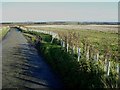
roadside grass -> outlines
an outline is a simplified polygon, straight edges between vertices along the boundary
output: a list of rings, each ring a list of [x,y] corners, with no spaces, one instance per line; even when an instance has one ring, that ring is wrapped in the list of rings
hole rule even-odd
[[[1,28],[0,29],[0,41],[1,41],[3,37],[4,39],[4,37],[7,33],[9,30],[9,28],[7,27],[3,27]]]
[[[104,73],[100,67],[99,66],[99,65],[86,60],[87,59],[82,58],[79,63],[77,60],[77,58],[66,52],[65,49],[59,46],[55,45],[51,44],[53,45],[46,43],[44,43],[40,46],[38,46],[38,50],[42,53],[43,53],[44,57],[45,57],[48,64],[51,65],[51,66],[55,72],[59,75],[60,75],[61,79],[64,84],[64,87],[67,88],[96,88],[100,87],[98,88],[103,88],[104,86],[104,84],[102,82],[102,77]]]
[[[47,35],[48,34],[38,33],[33,31],[21,31],[27,35],[32,38],[31,39],[37,38],[37,36],[41,36],[43,41],[50,42],[52,38],[52,36],[51,35]],[[32,34],[30,35],[30,34]],[[31,36],[31,35],[33,35]],[[28,33],[28,34],[27,34]]]
[[[109,88],[116,83],[108,84],[111,79],[114,81],[115,81],[115,78],[111,77],[112,78],[108,78],[108,82],[106,82],[106,79],[104,75],[104,72],[99,64],[94,62],[91,60],[86,60],[85,58],[81,58],[79,62],[77,61],[77,57],[76,57],[70,53],[67,53],[64,47],[63,49],[59,44],[56,44],[56,42],[58,43],[60,42],[55,40],[54,43],[51,44],[49,39],[51,36],[46,34],[33,32],[29,31],[30,32],[25,32],[23,33],[28,33],[32,35],[34,38],[39,35],[43,38],[43,40],[40,45],[40,46],[37,45],[36,47],[39,53],[41,53],[44,57],[46,61],[51,67],[55,73],[59,76],[61,81],[63,82],[64,86],[64,88],[68,89],[69,88],[77,89],[84,88],[104,88],[108,87]],[[30,40],[32,40],[31,38]]]

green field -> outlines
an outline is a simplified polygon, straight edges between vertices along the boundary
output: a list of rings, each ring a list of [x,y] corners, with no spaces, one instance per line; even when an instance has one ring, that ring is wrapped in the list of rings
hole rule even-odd
[[[85,41],[90,45],[92,45],[92,47],[100,52],[100,54],[103,54],[104,50],[106,49],[113,55],[117,54],[118,56],[118,32],[115,32],[111,30],[109,31],[92,30],[88,30],[84,29],[85,30],[75,29],[68,29],[64,28],[50,27],[35,27],[33,28],[33,27],[29,29],[32,29],[41,30],[52,31],[56,33],[58,33],[58,34],[60,37],[61,38],[65,41],[65,37],[64,39],[65,35],[69,40],[67,40],[72,42],[70,43],[69,44],[73,43],[71,44],[73,44],[77,47],[79,47],[83,48],[83,42],[85,42]],[[74,32],[74,36],[70,36],[71,32],[73,34]],[[68,37],[73,37],[71,38]],[[72,46],[74,45],[70,45]]]
[[[43,39],[42,43],[39,45],[38,43],[36,46],[37,50],[43,55],[46,60],[46,61],[52,68],[56,73],[60,75],[60,77],[66,88],[84,88],[82,87],[91,88],[113,88],[120,87],[119,77],[117,72],[116,71],[116,66],[120,64],[118,60],[118,33],[109,31],[89,30],[83,30],[56,28],[41,27],[37,28],[28,28],[34,30],[25,32],[31,34],[27,36],[33,35],[30,40],[34,37],[35,40],[36,36],[41,36]],[[99,60],[98,62],[94,62],[94,59],[90,57],[88,61],[86,58],[85,54],[87,53],[83,52],[85,47],[89,47],[87,46],[92,46],[93,48],[92,52],[95,56],[99,50]],[[54,39],[53,43],[50,43],[51,39],[51,35],[47,35],[42,33],[35,32],[34,29],[38,30],[51,31],[56,33],[59,35],[59,39]],[[78,59],[78,55],[77,52],[73,54],[72,55],[71,46],[73,46],[80,47],[82,50],[81,55],[82,53],[82,59],[81,57],[79,62],[77,59]],[[66,52],[66,46],[63,48],[60,43],[60,38],[71,45],[68,52]],[[107,67],[110,71],[108,77],[106,71],[104,71],[104,67],[106,66],[106,62],[105,59],[108,55],[109,58],[107,58],[107,63],[111,62],[110,63],[112,64],[108,67]],[[34,41],[31,42],[34,43]],[[67,37],[67,41],[66,39]]]

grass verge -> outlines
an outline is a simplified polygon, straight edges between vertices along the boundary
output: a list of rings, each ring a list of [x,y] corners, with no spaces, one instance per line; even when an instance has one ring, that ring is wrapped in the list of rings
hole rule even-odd
[[[4,28],[0,28],[0,41],[2,41],[2,40],[8,32],[9,30],[9,28],[7,27],[2,27]]]
[[[43,40],[40,45],[36,45],[37,50],[43,55],[46,61],[51,67],[56,74],[59,75],[60,78],[64,85],[65,90],[66,89],[71,88],[75,89],[86,88],[105,88],[107,87],[112,88],[112,86],[115,87],[115,82],[113,83],[111,82],[116,81],[115,78],[111,77],[110,77],[106,79],[104,75],[104,71],[101,68],[99,64],[99,63],[94,62],[91,60],[86,60],[85,58],[81,58],[79,62],[78,63],[77,58],[76,56],[66,52],[65,48],[63,48],[58,44],[56,44],[56,42],[59,43],[59,41],[55,40],[54,43],[50,43],[51,39],[51,36],[46,34],[34,32],[29,31],[31,32],[26,32],[36,37],[36,36],[40,36],[44,39]],[[32,36],[31,38],[33,38]]]

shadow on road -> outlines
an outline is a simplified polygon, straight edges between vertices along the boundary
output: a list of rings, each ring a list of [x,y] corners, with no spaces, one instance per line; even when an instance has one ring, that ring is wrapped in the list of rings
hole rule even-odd
[[[52,90],[58,88],[56,89],[60,88],[61,90],[61,86],[62,86],[57,77],[52,71],[49,66],[45,63],[43,58],[39,55],[38,54],[36,49],[28,43],[28,42],[21,32],[16,28],[11,28],[9,33],[7,34],[5,39],[2,42],[2,88],[4,89],[8,89],[17,88],[17,90],[25,90],[34,89],[36,90],[36,88],[41,89],[41,88],[52,89]]]
[[[19,48],[14,47],[13,49],[13,53],[11,54],[15,57],[13,58],[17,58],[17,60],[9,66],[11,66],[11,67],[16,69],[18,71],[15,71],[16,75],[15,73],[14,77],[24,82],[26,84],[22,84],[19,86],[24,87],[29,89],[36,88],[45,88],[52,89],[52,90],[57,88],[57,89],[61,88],[61,87],[60,83],[58,83],[59,81],[56,76],[55,76],[52,74],[50,69],[43,60],[44,59],[40,56],[38,56],[36,49],[34,47],[27,44],[21,44]]]

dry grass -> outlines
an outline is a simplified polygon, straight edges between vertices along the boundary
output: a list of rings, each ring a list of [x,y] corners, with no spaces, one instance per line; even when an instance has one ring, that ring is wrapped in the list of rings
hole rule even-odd
[[[116,32],[114,33],[118,32],[118,25],[31,25],[33,26],[28,26],[26,27],[33,28],[52,28],[65,29],[72,30],[70,29],[75,30],[92,30],[105,31]]]

